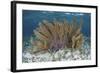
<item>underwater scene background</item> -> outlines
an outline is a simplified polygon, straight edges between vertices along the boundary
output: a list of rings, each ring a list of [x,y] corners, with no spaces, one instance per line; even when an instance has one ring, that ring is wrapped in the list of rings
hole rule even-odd
[[[28,10],[23,10],[22,14],[23,34],[23,40],[22,57],[22,63],[28,63],[41,62],[56,61],[60,61],[77,60],[90,60],[91,58],[91,14],[89,13],[70,12],[46,11]]]

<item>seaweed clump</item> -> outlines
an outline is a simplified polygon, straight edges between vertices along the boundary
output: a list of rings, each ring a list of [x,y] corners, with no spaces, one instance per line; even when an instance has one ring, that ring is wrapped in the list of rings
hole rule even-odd
[[[40,24],[39,22],[39,26],[34,30],[34,35],[35,35],[37,39],[35,41],[36,44],[34,45],[36,46],[40,49],[45,50],[49,50],[51,52],[55,52],[59,50],[59,49],[66,48],[75,48],[73,49],[81,48],[82,44],[84,40],[83,39],[83,35],[81,31],[82,24],[82,20],[81,19],[79,23],[78,24],[76,17],[73,17],[72,21],[70,22],[68,22],[68,21],[64,19],[63,21],[59,21],[55,20],[51,22],[50,22],[46,20],[43,20]]]

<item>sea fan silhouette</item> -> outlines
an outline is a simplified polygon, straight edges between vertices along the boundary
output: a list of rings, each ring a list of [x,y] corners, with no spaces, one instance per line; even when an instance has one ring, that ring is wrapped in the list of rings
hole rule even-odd
[[[50,51],[51,52],[55,52],[59,50],[59,49],[68,48],[75,48],[73,49],[81,48],[83,41],[83,35],[81,31],[82,24],[82,20],[81,18],[79,25],[77,22],[76,17],[73,17],[72,21],[69,23],[68,21],[64,19],[63,21],[59,21],[55,20],[51,22],[50,22],[46,20],[43,20],[40,24],[39,22],[39,26],[34,30],[34,35],[36,36],[37,40],[35,40],[36,44],[36,46],[40,49],[45,49]]]

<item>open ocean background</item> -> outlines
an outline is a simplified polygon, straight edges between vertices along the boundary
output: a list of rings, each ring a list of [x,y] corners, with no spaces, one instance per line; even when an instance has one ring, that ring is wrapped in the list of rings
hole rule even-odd
[[[82,30],[81,30],[84,35],[85,36],[90,38],[91,33],[90,29],[91,31],[91,14],[89,13],[85,13],[71,12],[62,12],[48,11],[44,11],[30,10],[23,10],[23,18],[22,16],[23,20],[23,24],[22,22],[23,26],[23,36],[24,40],[31,38],[29,37],[32,36],[33,32],[33,30],[37,28],[40,21],[41,22],[44,20],[53,21],[54,19],[58,20],[62,21],[61,20],[65,19],[70,22],[71,22],[71,21],[74,15],[77,19],[78,23],[80,22],[80,18],[82,17],[83,21]]]

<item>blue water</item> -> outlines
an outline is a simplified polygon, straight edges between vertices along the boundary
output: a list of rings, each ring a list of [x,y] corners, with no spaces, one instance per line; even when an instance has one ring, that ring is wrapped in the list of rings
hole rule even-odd
[[[42,22],[44,20],[53,21],[55,19],[60,20],[60,21],[64,19],[65,19],[70,22],[71,22],[71,21],[74,15],[75,16],[76,16],[78,23],[79,23],[81,16],[83,18],[82,33],[85,35],[83,36],[90,37],[91,33],[90,31],[91,29],[91,14],[89,13],[85,13],[71,12],[61,12],[47,11],[38,11],[34,10],[36,11],[32,10],[23,10],[23,18],[22,16],[23,20],[23,37],[26,38],[30,37],[33,33],[33,30],[38,26],[39,22]]]

